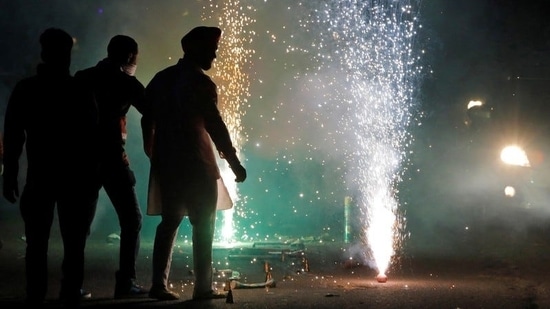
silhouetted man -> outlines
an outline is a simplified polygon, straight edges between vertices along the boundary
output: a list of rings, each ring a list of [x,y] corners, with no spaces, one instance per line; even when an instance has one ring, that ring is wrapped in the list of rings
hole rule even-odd
[[[100,172],[100,185],[99,190],[102,186],[110,199],[116,211],[121,229],[120,242],[119,268],[116,272],[115,298],[123,298],[146,293],[148,292],[136,283],[136,261],[140,245],[140,235],[142,224],[142,216],[135,190],[136,181],[124,147],[126,135],[126,115],[132,105],[139,111],[142,111],[140,104],[143,98],[144,86],[138,81],[134,75],[137,66],[138,46],[135,40],[128,36],[122,35],[117,35],[111,38],[107,48],[107,57],[99,62],[96,66],[79,71],[75,73],[75,78],[83,81],[93,92],[98,106],[100,143],[99,148]]]
[[[73,42],[72,37],[61,29],[49,28],[42,33],[40,37],[42,63],[38,65],[36,75],[22,80],[16,84],[10,96],[5,116],[4,131],[4,153],[3,196],[13,204],[19,196],[18,178],[20,158],[25,145],[27,169],[26,178],[19,205],[25,228],[26,245],[26,303],[35,306],[42,304],[47,293],[48,275],[48,243],[56,205],[64,250],[60,297],[70,305],[78,305],[83,281],[85,244],[94,214],[97,197],[96,131],[97,115],[93,98],[77,84],[69,72]]]
[[[236,176],[236,182],[243,182],[246,177],[246,171],[239,161],[226,126],[222,119],[217,106],[216,84],[202,71],[210,69],[215,58],[221,32],[219,28],[202,26],[193,29],[181,39],[181,45],[185,56],[176,64],[157,73],[146,88],[146,98],[147,112],[142,119],[142,124],[145,150],[151,162],[148,203],[148,215],[162,215],[162,220],[157,227],[154,245],[152,286],[149,293],[150,297],[162,300],[178,299],[180,295],[167,289],[173,249],[179,225],[186,214],[192,224],[193,258],[195,279],[193,295],[193,299],[198,300],[226,297],[222,294],[216,294],[212,287],[212,247],[216,214],[217,192],[217,181],[220,177],[212,142],[220,153],[227,161]]]

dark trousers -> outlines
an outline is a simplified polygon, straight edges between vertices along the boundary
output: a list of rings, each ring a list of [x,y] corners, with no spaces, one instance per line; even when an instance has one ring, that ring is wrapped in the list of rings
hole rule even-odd
[[[57,188],[53,186],[44,184],[40,185],[27,184],[23,191],[20,202],[20,211],[25,224],[26,250],[25,260],[26,272],[26,287],[27,299],[31,302],[42,302],[47,294],[48,274],[48,247],[51,227],[53,222],[54,212],[57,204],[58,217],[64,250],[62,265],[62,274],[61,293],[67,297],[79,297],[83,282],[84,270],[84,255],[86,242],[95,212],[97,193],[93,186],[77,188]]]
[[[121,162],[118,164],[104,164],[101,168],[101,183],[116,211],[121,231],[120,236],[119,263],[119,269],[117,272],[117,279],[123,280],[136,279],[136,261],[140,246],[140,233],[142,226],[142,215],[135,190],[135,184],[136,182],[133,171],[125,163]]]

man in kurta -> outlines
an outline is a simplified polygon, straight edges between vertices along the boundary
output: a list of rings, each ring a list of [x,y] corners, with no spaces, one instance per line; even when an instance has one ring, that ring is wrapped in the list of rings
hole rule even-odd
[[[157,73],[146,87],[145,100],[146,112],[142,119],[142,125],[145,151],[151,163],[147,214],[152,215],[161,215],[162,219],[156,230],[153,257],[153,268],[152,285],[148,296],[161,300],[172,300],[180,298],[178,294],[168,289],[168,283],[173,249],[180,224],[184,216],[188,216],[192,227],[193,257],[195,280],[193,295],[194,300],[221,298],[225,296],[214,291],[212,287],[212,250],[220,174],[216,160],[214,145],[220,156],[226,160],[236,177],[235,182],[243,182],[246,178],[246,170],[241,164],[231,140],[227,127],[223,120],[217,107],[217,95],[216,84],[203,72],[210,69],[215,58],[222,29],[215,27],[200,26],[193,29],[182,38],[181,43],[184,55],[176,64]]]

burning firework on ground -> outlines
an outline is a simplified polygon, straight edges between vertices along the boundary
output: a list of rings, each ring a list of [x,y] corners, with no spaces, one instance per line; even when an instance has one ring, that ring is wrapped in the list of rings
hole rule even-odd
[[[415,104],[415,88],[421,69],[413,47],[413,43],[418,23],[413,1],[351,1],[324,1],[303,5],[301,10],[308,12],[300,21],[301,31],[315,34],[309,46],[298,45],[288,48],[293,52],[308,54],[317,65],[317,69],[300,72],[296,78],[308,81],[306,88],[317,91],[319,110],[325,113],[317,118],[322,127],[332,130],[325,141],[341,153],[345,166],[345,183],[354,196],[354,205],[360,209],[362,230],[361,240],[365,247],[364,258],[384,276],[393,255],[400,244],[406,220],[400,215],[396,187],[406,166],[407,150],[413,139],[408,130],[414,118]]]
[[[361,1],[357,0],[327,1],[311,2],[288,2],[286,21],[289,25],[275,25],[260,35],[254,31],[256,9],[245,1],[231,1],[216,5],[211,3],[205,10],[209,11],[208,16],[220,16],[218,21],[225,34],[214,78],[219,79],[223,110],[237,146],[241,146],[251,128],[243,128],[240,122],[245,110],[251,107],[247,102],[251,74],[261,81],[261,77],[247,71],[254,52],[252,41],[263,34],[287,53],[269,60],[287,70],[295,72],[292,83],[284,84],[290,92],[296,92],[299,98],[285,98],[278,103],[272,117],[266,119],[264,125],[268,126],[277,121],[277,113],[287,107],[298,112],[287,119],[287,125],[306,126],[318,126],[317,136],[299,136],[304,130],[297,130],[285,139],[290,146],[299,143],[311,148],[309,154],[300,159],[289,151],[277,159],[292,164],[314,160],[319,156],[341,159],[342,183],[353,198],[353,204],[359,209],[362,229],[360,237],[363,247],[364,259],[384,277],[395,251],[400,246],[406,218],[400,213],[397,186],[406,167],[407,153],[414,139],[409,130],[415,111],[415,86],[422,68],[418,64],[419,57],[414,49],[414,38],[419,24],[416,11],[416,1],[410,0]],[[306,61],[292,63],[297,55]],[[239,216],[246,217],[248,210],[243,209]],[[257,61],[269,61],[259,55]],[[319,196],[327,193],[316,191]],[[235,228],[232,222],[227,228]],[[285,153],[279,150],[274,153]]]

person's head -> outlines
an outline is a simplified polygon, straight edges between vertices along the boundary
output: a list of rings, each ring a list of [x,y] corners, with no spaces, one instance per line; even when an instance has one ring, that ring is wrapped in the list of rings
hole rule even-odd
[[[218,48],[218,43],[222,33],[221,29],[217,27],[200,26],[194,28],[181,38],[181,46],[185,54],[185,57],[190,59],[193,61],[204,70],[210,69],[213,61],[216,57],[216,52]]]
[[[41,60],[45,63],[69,69],[71,60],[71,53],[73,45],[73,37],[63,30],[58,28],[47,28],[40,36],[39,40],[41,47]]]
[[[138,49],[138,45],[136,41],[132,38],[128,36],[124,35],[115,35],[110,41],[107,48],[108,58],[121,67],[127,74],[132,75],[134,74],[137,64]]]

